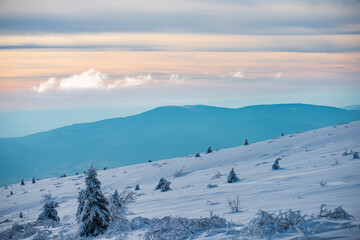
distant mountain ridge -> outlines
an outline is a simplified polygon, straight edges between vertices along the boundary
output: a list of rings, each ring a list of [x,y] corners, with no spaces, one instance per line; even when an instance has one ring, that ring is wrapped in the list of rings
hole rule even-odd
[[[343,107],[343,109],[348,110],[360,110],[360,105],[349,105],[351,106],[347,106]]]
[[[320,128],[344,122],[360,120],[360,112],[347,110],[331,107],[301,104],[278,104],[276,105],[260,105],[234,109],[201,105],[191,106],[171,106],[161,107],[129,117],[108,119],[91,123],[76,124],[48,131],[17,138],[0,138],[0,184],[5,184],[34,176],[41,178],[59,176],[63,174],[71,175],[82,171],[92,162],[101,167],[117,167],[131,164],[192,154],[205,151],[207,147],[212,145],[213,149],[227,148],[242,145],[246,137],[250,143],[280,136],[281,132],[287,134]]]

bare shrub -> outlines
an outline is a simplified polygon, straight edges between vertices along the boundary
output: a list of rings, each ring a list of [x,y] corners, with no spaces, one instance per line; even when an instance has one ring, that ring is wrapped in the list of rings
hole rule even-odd
[[[44,198],[40,201],[43,202],[47,202],[52,200],[53,198],[52,194],[50,193],[48,194],[46,194],[42,195],[42,198]]]
[[[156,218],[146,221],[149,227],[144,237],[145,240],[162,239],[172,239],[176,240],[185,239],[190,239],[195,235],[201,232],[215,229],[226,228],[227,224],[226,219],[213,215],[209,218],[196,218],[192,219],[179,217],[172,217],[168,216],[161,219],[156,219]]]
[[[322,204],[320,209],[320,213],[319,213],[318,217],[324,217],[336,219],[349,219],[354,220],[355,218],[351,215],[346,212],[342,207],[343,206],[340,206],[336,208],[332,211],[329,209],[324,209],[325,204]]]
[[[320,181],[320,186],[326,186],[327,182],[323,181]]]
[[[125,205],[129,203],[135,202],[136,198],[136,193],[132,191],[128,190],[126,190],[122,191],[119,195],[119,198],[122,205]]]
[[[241,208],[240,205],[239,195],[236,195],[238,196],[234,199],[232,199],[228,198],[227,202],[227,206],[231,211],[232,212],[239,212]]]
[[[175,177],[179,177],[183,175],[183,168],[181,169],[176,171],[173,176]]]
[[[294,211],[290,210],[286,212],[281,212],[281,210],[277,216],[275,213],[269,213],[265,211],[259,210],[258,217],[251,220],[248,226],[244,228],[245,232],[250,235],[267,236],[275,234],[277,232],[284,232],[294,230],[299,228],[299,224],[305,222],[305,216],[302,216],[300,211]]]
[[[345,156],[353,154],[353,152],[351,149],[349,153],[345,147],[345,152],[341,155]]]

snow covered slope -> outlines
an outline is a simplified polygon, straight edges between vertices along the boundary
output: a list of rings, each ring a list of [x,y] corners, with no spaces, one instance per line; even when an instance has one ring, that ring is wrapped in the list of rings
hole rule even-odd
[[[250,143],[261,141],[281,135],[281,131],[287,134],[307,131],[341,123],[360,120],[360,111],[350,111],[332,107],[301,104],[277,104],[273,105],[259,105],[233,109],[200,105],[190,106],[169,106],[161,107],[129,117],[109,119],[91,123],[76,124],[69,126],[18,138],[0,138],[0,186],[16,182],[22,179],[29,180],[33,177],[45,178],[56,177],[66,174],[71,175],[88,167],[92,161],[100,170],[107,166],[111,168],[146,162],[150,159],[157,160],[189,155],[202,151],[209,146],[219,149],[234,147],[243,144],[246,137]]]
[[[128,166],[114,169],[98,171],[103,193],[112,193],[116,189],[120,191],[126,188],[133,190],[136,184],[140,185],[139,195],[135,203],[129,204],[129,211],[134,212],[126,218],[131,219],[139,216],[151,218],[161,218],[168,215],[195,218],[209,216],[209,210],[226,219],[245,224],[255,217],[258,209],[272,212],[280,210],[299,210],[309,215],[318,213],[321,204],[326,204],[329,209],[342,205],[344,209],[358,220],[360,219],[360,159],[353,159],[351,155],[343,156],[344,149],[360,152],[360,121],[348,123],[302,133],[294,134],[244,146],[219,150],[209,154],[203,154],[198,158],[190,156]],[[71,236],[78,230],[75,216],[78,192],[84,188],[84,175],[61,178],[42,179],[35,183],[25,182],[25,187],[18,184],[9,186],[0,190],[0,231],[10,228],[12,224],[35,221],[41,211],[42,204],[42,195],[50,193],[60,204],[57,209],[63,227],[52,229],[55,233],[62,231],[64,238]],[[349,237],[355,239],[360,236],[360,228],[356,227],[346,231],[332,232],[321,236],[327,238],[331,236]],[[242,211],[232,214],[227,207],[227,199],[236,197],[239,194]],[[165,192],[153,191],[161,177],[171,181],[171,191]],[[234,183],[227,183],[226,178],[232,167],[241,181]],[[280,158],[280,170],[270,170],[276,158]],[[218,233],[208,238],[212,239],[224,239],[232,237]],[[140,239],[142,231],[128,235],[129,239]],[[183,175],[174,178],[174,172],[183,169]],[[299,235],[284,234],[276,237],[291,238]],[[218,171],[224,175],[220,178],[211,179]],[[219,185],[215,188],[206,188],[209,183]],[[25,218],[18,218],[21,210]],[[321,186],[320,182],[326,182],[325,186]],[[197,238],[205,238],[204,234]],[[15,194],[10,196],[10,190]],[[11,222],[2,222],[7,219]]]

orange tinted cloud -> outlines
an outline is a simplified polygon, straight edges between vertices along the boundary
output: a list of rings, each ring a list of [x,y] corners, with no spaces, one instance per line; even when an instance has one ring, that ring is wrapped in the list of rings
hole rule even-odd
[[[261,78],[274,77],[278,72],[282,72],[282,79],[296,78],[305,81],[311,81],[317,77],[330,80],[339,77],[339,81],[355,81],[343,75],[350,74],[357,75],[360,71],[360,53],[299,53],[277,52],[132,52],[110,51],[74,51],[32,50],[1,50],[0,55],[0,91],[29,90],[34,86],[46,81],[51,77],[64,78],[86,71],[91,67],[109,75],[110,79],[115,79],[120,76],[155,73],[171,75],[178,74],[187,78],[187,82],[191,82],[191,75],[222,75],[226,77],[241,70],[245,78]]]
[[[85,48],[89,49],[96,48],[104,49],[131,50],[172,51],[270,51],[321,52],[339,52],[360,51],[360,35],[259,35],[214,34],[201,34],[159,33],[86,33],[66,34],[62,34],[43,34],[21,35],[2,35],[0,38],[0,47],[5,48],[75,48],[73,49]]]

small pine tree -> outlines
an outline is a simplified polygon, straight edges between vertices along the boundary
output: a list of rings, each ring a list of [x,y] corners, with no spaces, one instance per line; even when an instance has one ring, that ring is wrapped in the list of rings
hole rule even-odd
[[[196,158],[200,157],[200,153],[196,153],[195,155],[195,159]]]
[[[272,170],[275,170],[280,169],[279,160],[281,160],[281,158],[277,158],[272,166]]]
[[[240,181],[240,180],[235,173],[234,168],[232,168],[227,178],[228,183],[232,183],[235,182]]]
[[[244,145],[249,145],[248,141],[249,140],[245,139]]]
[[[23,214],[20,210],[19,217],[19,218],[23,218]]]
[[[34,176],[32,179],[32,184],[35,184],[36,182]]]
[[[213,151],[211,147],[208,147],[207,152],[206,150],[206,154],[212,153]]]
[[[21,185],[25,185],[24,180],[23,178],[21,181]]]
[[[78,198],[77,196],[78,206],[76,214],[76,218],[78,222],[79,224],[80,222],[80,218],[81,214],[83,211],[86,197],[85,194],[85,190],[81,190],[79,193]]]
[[[284,133],[282,131],[281,136],[284,136]]]
[[[13,191],[10,191],[10,195],[13,195]]]
[[[359,153],[358,152],[354,152],[353,157],[353,159],[358,159],[359,157]]]
[[[37,220],[38,221],[51,220],[57,222],[61,221],[60,220],[60,217],[59,219],[58,214],[55,208],[58,206],[58,203],[54,201],[48,201],[47,203],[46,201],[43,207],[43,211],[39,216]]]
[[[107,166],[106,168],[105,166],[103,170],[107,170]]]
[[[136,191],[140,190],[139,184],[137,184],[135,188],[135,192]]]
[[[110,196],[109,207],[110,212],[112,219],[115,219],[119,214],[121,212],[122,204],[120,197],[117,190],[115,190],[114,194],[113,194]]]
[[[95,169],[92,165],[86,172],[86,179],[85,177],[86,188],[84,191],[83,207],[79,215],[80,215],[79,222],[81,222],[80,231],[80,236],[97,236],[101,234],[106,230],[109,225],[110,221],[110,213],[108,209],[109,204],[107,200],[103,194],[101,190],[101,182],[97,178],[97,174]]]
[[[170,187],[171,182],[167,181],[165,178],[161,178],[158,184],[155,188],[155,190],[159,190],[159,189],[163,192],[165,192],[172,189]]]
[[[76,175],[78,175],[78,172],[76,172]]]

